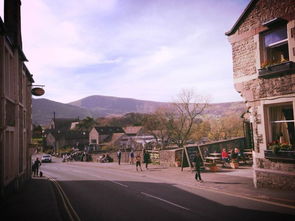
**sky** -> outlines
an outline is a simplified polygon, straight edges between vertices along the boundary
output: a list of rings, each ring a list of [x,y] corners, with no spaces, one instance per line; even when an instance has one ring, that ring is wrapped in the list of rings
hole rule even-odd
[[[22,16],[22,27],[23,49],[26,56],[29,60],[26,64],[34,78],[36,85],[45,85],[45,94],[41,97],[60,102],[67,103],[92,95],[102,95],[156,101],[168,102],[183,89],[193,89],[197,94],[209,97],[211,102],[221,102],[242,101],[240,95],[234,90],[232,72],[232,61],[231,46],[224,33],[230,29],[248,4],[250,0],[82,0],[22,0],[21,12]]]

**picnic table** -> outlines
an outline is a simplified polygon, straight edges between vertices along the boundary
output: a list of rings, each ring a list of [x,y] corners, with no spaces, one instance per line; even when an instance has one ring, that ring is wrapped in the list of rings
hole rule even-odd
[[[204,158],[209,161],[212,161],[212,163],[215,163],[215,161],[220,160],[220,157],[209,156],[209,157]]]

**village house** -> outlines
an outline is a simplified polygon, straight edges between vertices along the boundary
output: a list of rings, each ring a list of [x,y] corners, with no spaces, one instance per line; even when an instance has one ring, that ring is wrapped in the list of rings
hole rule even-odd
[[[294,119],[295,113],[295,5],[294,0],[252,0],[232,28],[226,34],[232,47],[234,87],[244,99],[248,108],[248,118],[252,129],[254,145],[253,156],[254,183],[256,187],[266,187],[286,189],[295,189],[295,134],[294,127],[295,123]]]
[[[67,146],[71,146],[77,148],[84,149],[84,147],[88,146],[88,140],[89,132],[87,131],[83,131],[75,130],[77,125],[79,122],[79,120],[74,118],[54,118],[50,123],[49,129],[45,130],[45,136],[46,144],[47,148],[51,148],[53,152],[58,153],[59,149]]]
[[[21,25],[21,16],[20,12],[21,0],[4,0],[4,22],[0,17],[0,60],[0,120],[0,197],[8,194],[13,191],[18,190],[22,187],[23,183],[31,177],[31,157],[33,150],[31,147],[31,118],[32,96],[31,92],[33,80],[32,76],[24,63],[27,60],[22,50]]]
[[[105,126],[103,127],[93,127],[89,133],[89,144],[92,148],[94,150],[100,150],[102,147],[107,146],[120,146],[120,140],[125,133],[123,129],[120,127],[111,127]]]

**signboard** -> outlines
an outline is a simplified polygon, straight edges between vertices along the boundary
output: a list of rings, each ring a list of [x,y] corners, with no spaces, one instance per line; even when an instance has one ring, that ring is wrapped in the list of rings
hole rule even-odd
[[[45,92],[43,88],[35,87],[36,88],[32,88],[31,93],[36,96],[40,96],[44,95]]]

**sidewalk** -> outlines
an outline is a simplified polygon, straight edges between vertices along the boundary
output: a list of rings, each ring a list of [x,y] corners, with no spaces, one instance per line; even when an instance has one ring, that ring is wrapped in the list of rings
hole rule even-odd
[[[34,177],[26,183],[23,189],[20,193],[16,193],[11,196],[7,199],[1,202],[1,220],[26,220],[30,221],[39,220],[62,220],[58,209],[57,202],[53,188],[51,182],[47,178],[43,177]]]

